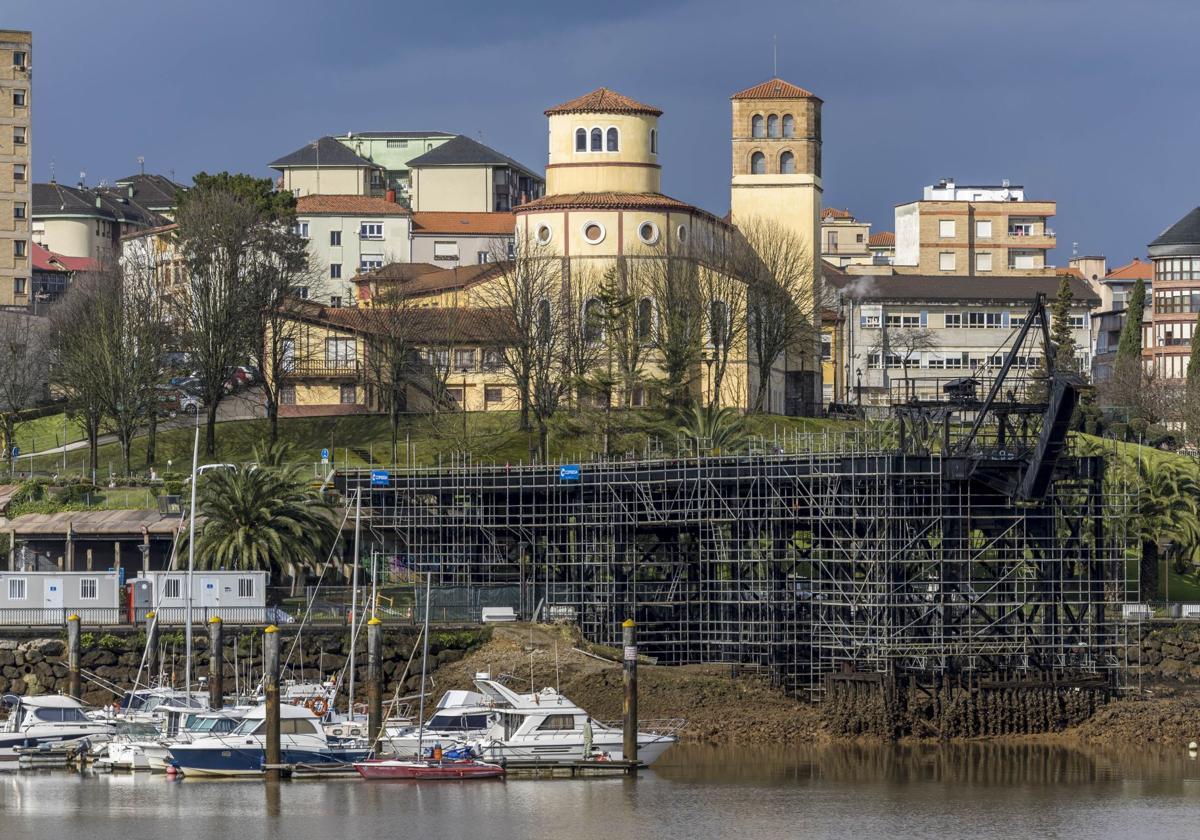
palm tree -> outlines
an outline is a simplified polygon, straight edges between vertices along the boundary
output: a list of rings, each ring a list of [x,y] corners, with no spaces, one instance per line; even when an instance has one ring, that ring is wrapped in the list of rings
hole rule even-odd
[[[747,441],[744,417],[733,407],[720,408],[694,405],[684,414],[677,433],[690,442],[697,455],[734,454],[745,449]]]
[[[1198,515],[1200,504],[1200,477],[1192,466],[1168,461],[1153,462],[1147,457],[1125,462],[1127,480],[1135,496],[1127,521],[1128,536],[1136,539],[1141,549],[1140,573],[1142,599],[1154,600],[1158,595],[1160,544],[1174,542],[1176,552],[1184,556],[1193,557],[1200,548],[1200,521]]]
[[[290,576],[294,586],[304,573],[317,567],[338,537],[339,530],[332,506],[305,482],[298,467],[268,466],[271,461],[278,463],[277,453],[262,453],[267,464],[251,464],[210,473],[199,490],[197,513],[204,518],[197,535],[196,563],[199,568],[261,569]]]

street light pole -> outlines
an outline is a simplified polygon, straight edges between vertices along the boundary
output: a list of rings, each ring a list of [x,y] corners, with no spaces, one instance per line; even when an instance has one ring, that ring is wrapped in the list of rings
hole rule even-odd
[[[862,372],[861,368],[856,368],[856,399],[858,408],[861,409],[862,405]]]

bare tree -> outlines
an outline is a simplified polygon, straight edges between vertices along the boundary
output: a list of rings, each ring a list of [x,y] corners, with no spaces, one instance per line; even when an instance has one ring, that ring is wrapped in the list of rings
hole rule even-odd
[[[15,435],[21,421],[21,413],[44,398],[49,369],[47,326],[44,318],[16,312],[0,312],[0,439],[11,470],[13,466]]]
[[[696,260],[682,255],[663,258],[641,258],[628,261],[628,270],[636,282],[649,290],[658,311],[651,344],[663,373],[660,385],[668,408],[679,412],[693,404],[696,374],[703,357],[704,333],[707,317],[699,275],[700,267]]]
[[[818,296],[811,248],[800,237],[774,220],[755,219],[738,227],[748,247],[741,254],[738,273],[747,285],[748,349],[757,372],[752,407],[757,413],[766,410],[772,372],[776,364],[792,352],[804,353],[816,345],[819,329],[816,311]]]
[[[69,290],[52,308],[49,316],[56,355],[51,381],[67,398],[68,413],[82,429],[88,444],[88,471],[94,476],[98,467],[98,440],[104,415],[104,379],[101,357],[96,348],[106,340],[103,324],[92,316],[93,279],[90,274],[76,276]]]
[[[595,398],[598,393],[606,399],[610,397],[611,387],[598,376],[605,354],[607,320],[603,295],[603,281],[597,278],[587,267],[577,267],[562,297],[562,309],[558,316],[561,321],[562,367],[565,383],[564,396],[575,412],[580,409],[585,395]]]
[[[513,259],[508,259],[508,242],[498,242],[492,248],[497,261],[493,279],[484,286],[480,294],[482,305],[498,312],[501,326],[500,353],[503,365],[518,395],[521,430],[531,430],[534,396],[535,365],[542,364],[545,357],[545,344],[541,337],[558,337],[550,325],[557,320],[561,307],[556,306],[561,297],[563,269],[563,260],[530,236],[522,235],[516,240]]]
[[[609,388],[616,387],[619,391],[619,405],[627,409],[633,406],[635,390],[645,381],[645,368],[654,331],[655,314],[652,300],[644,283],[644,272],[626,272],[622,263],[606,272],[598,297],[603,307],[604,351],[604,380]]]
[[[723,226],[714,230],[700,242],[693,256],[698,262],[697,274],[699,292],[706,324],[702,356],[706,369],[708,405],[712,410],[720,406],[727,381],[736,377],[738,367],[746,362],[748,285],[736,269],[745,262],[745,242]]]
[[[927,328],[903,328],[896,330],[881,330],[879,337],[870,350],[878,353],[882,363],[886,368],[889,355],[899,357],[902,369],[906,393],[908,390],[909,370],[912,360],[920,353],[938,349],[941,345],[938,335]]]
[[[413,308],[409,299],[392,291],[386,291],[375,296],[370,309],[360,311],[360,315],[369,326],[363,330],[365,345],[362,375],[367,388],[368,397],[389,419],[392,464],[396,463],[400,420],[408,410],[408,388],[422,376],[424,368],[414,328]]]

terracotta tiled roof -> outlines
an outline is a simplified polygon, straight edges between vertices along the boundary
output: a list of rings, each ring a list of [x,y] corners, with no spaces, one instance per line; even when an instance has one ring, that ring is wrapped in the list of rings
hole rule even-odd
[[[43,246],[35,242],[32,246],[32,262],[34,270],[49,272],[65,272],[90,271],[97,268],[97,263],[89,258],[63,256],[50,251]]]
[[[637,209],[679,211],[688,211],[708,216],[712,214],[680,200],[656,193],[636,193],[600,192],[547,195],[518,206],[516,212],[562,209],[585,209],[606,210]]]
[[[881,231],[870,235],[868,242],[868,246],[883,247],[895,247],[895,233],[890,231]]]
[[[834,219],[844,219],[853,220],[855,216],[847,209],[841,209],[830,207],[822,209],[821,219],[833,218]]]
[[[730,99],[792,99],[807,98],[820,99],[811,92],[776,77],[759,84],[733,94]]]
[[[302,214],[382,215],[404,216],[410,215],[410,211],[398,204],[379,197],[339,194],[332,195],[313,195],[303,196],[297,199],[296,212]]]
[[[1109,271],[1104,279],[1131,280],[1141,279],[1149,281],[1153,279],[1153,263],[1135,258],[1132,262]]]
[[[604,87],[600,87],[589,93],[548,109],[544,112],[546,116],[574,113],[648,114],[661,117],[661,109],[637,101]]]
[[[493,342],[503,335],[506,321],[503,311],[487,308],[414,307],[401,310],[406,338],[417,343],[472,343],[483,344]],[[292,301],[287,305],[296,315],[307,321],[325,324],[364,334],[392,332],[397,311],[378,308],[326,307],[306,301]]]
[[[374,296],[386,291],[406,296],[416,296],[465,288],[489,276],[497,267],[496,263],[466,265],[450,269],[423,263],[392,263],[370,272],[358,275],[353,279],[358,287],[358,298],[363,301],[369,301]]]
[[[413,214],[413,234],[422,234],[512,235],[514,231],[515,217],[511,212],[429,212],[421,211]]]

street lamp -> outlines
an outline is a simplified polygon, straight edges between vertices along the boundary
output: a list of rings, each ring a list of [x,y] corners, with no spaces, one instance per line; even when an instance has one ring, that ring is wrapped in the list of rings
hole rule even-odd
[[[470,371],[470,366],[466,365],[460,365],[459,370],[463,377],[462,384],[460,409],[462,414],[463,434],[463,447],[465,452],[467,445],[467,390],[468,382],[467,375]]]
[[[706,367],[706,376],[705,383],[707,394],[707,398],[715,405],[715,400],[712,394],[713,387],[712,378],[712,369],[713,365],[716,360],[716,347],[705,349],[702,353],[702,360]]]
[[[862,370],[861,367],[856,369],[856,399],[858,408],[861,409],[862,405]]]

